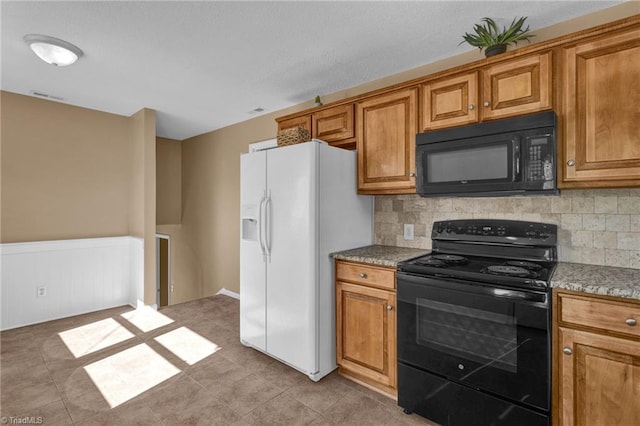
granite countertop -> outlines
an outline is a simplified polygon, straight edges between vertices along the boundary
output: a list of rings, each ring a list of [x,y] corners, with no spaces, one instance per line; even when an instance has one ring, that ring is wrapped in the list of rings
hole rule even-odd
[[[423,255],[427,254],[431,250],[380,245],[373,245],[329,254],[336,259],[363,263],[368,264],[392,267],[396,267],[399,262]]]
[[[561,262],[559,262],[551,279],[551,287],[580,292],[640,300],[640,269],[626,268]],[[399,262],[427,254],[430,250],[380,245],[372,245],[333,253],[330,256],[336,259],[390,267],[396,267]]]
[[[559,262],[551,280],[551,287],[556,288],[581,292],[625,298],[640,299],[640,269],[627,268],[582,264]]]

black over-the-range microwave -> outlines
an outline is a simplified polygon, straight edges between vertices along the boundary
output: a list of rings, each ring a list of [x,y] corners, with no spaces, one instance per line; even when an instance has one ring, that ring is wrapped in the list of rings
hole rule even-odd
[[[416,136],[416,192],[425,197],[447,196],[553,195],[558,193],[556,178],[556,114],[552,111],[533,114],[452,128],[421,133]]]

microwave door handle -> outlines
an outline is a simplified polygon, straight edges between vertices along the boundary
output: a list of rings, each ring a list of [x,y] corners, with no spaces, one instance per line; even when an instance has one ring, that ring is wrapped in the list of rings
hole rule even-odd
[[[518,137],[514,137],[513,141],[515,153],[515,171],[514,178],[518,178],[519,180],[520,174],[521,153],[520,151],[520,141]]]

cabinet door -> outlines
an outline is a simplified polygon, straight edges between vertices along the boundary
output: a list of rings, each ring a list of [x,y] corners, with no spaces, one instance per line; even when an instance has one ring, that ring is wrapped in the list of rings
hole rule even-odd
[[[484,120],[500,118],[551,109],[552,103],[552,67],[551,52],[504,62],[485,68],[482,72],[482,119]]]
[[[312,127],[313,129],[312,136],[327,142],[335,142],[340,141],[354,137],[354,108],[353,104],[347,104],[330,108],[317,112],[312,115]]]
[[[357,104],[358,193],[381,193],[415,193],[415,138],[417,131],[417,88],[410,88],[370,98]]]
[[[563,178],[562,187],[586,187],[640,186],[640,28],[604,37],[568,47],[563,50],[562,95],[565,121],[563,131],[564,151]]]
[[[351,372],[385,386],[392,388],[396,388],[396,333],[395,294],[391,292],[342,282],[336,282],[336,304],[337,354],[337,362],[340,367]]]
[[[302,115],[304,116],[295,117],[285,120],[278,122],[278,131],[300,126],[308,130],[312,135],[312,122],[311,115]]]
[[[639,423],[640,415],[640,342],[560,327],[559,332],[559,358],[560,400],[561,405],[559,424],[563,426],[598,426],[602,425],[613,426],[626,426]]]
[[[421,86],[422,92],[422,127],[424,131],[478,122],[478,72],[472,72],[438,81],[429,82]]]

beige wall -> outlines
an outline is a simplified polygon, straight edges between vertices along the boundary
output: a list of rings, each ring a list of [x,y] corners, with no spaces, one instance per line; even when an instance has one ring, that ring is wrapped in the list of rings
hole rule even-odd
[[[2,152],[2,235],[2,243],[125,235],[129,234],[129,194],[131,171],[129,118],[2,91],[0,100],[2,104],[1,126]]]
[[[170,239],[170,285],[173,286],[173,290],[170,294],[169,304],[171,305],[199,298],[203,296],[203,277],[202,266],[183,229],[183,225],[175,225],[157,225],[156,229],[159,234],[169,235]]]
[[[157,166],[156,173],[156,219],[157,225],[181,224],[182,202],[181,198],[182,184],[182,150],[180,141],[158,137],[156,140],[156,162]]]
[[[146,305],[156,303],[156,255],[155,251],[156,221],[156,120],[155,111],[148,109],[142,109],[130,118],[130,144],[132,163],[129,215],[129,234],[135,236],[144,238],[144,291],[143,300]]]
[[[290,108],[256,118],[184,141],[182,155],[183,179],[183,228],[199,262],[202,266],[203,296],[213,294],[224,287],[233,291],[239,290],[239,154],[246,151],[248,143],[276,137],[275,117],[310,108],[313,102],[309,101]],[[476,50],[352,88],[332,94],[323,94],[322,99],[326,103],[335,101],[481,59],[481,54]],[[638,2],[628,2],[601,12],[567,22],[536,32],[537,36],[534,41],[538,42],[639,13]]]
[[[0,95],[2,127],[1,131],[2,243],[134,235],[145,239],[145,266],[144,302],[155,303],[155,111],[144,109],[130,118],[2,91]]]
[[[164,138],[156,138],[156,195],[156,229],[157,233],[170,236],[170,284],[173,290],[170,294],[169,304],[175,304],[202,297],[203,293],[202,267],[187,237],[181,224],[182,220],[182,142]]]
[[[202,267],[203,279],[203,296],[215,294],[221,287],[239,293],[239,219],[240,153],[247,152],[249,143],[274,137],[276,131],[275,114],[270,114],[183,141],[183,227]]]

